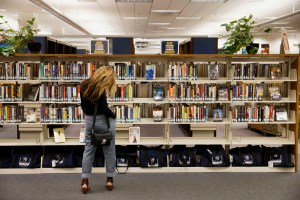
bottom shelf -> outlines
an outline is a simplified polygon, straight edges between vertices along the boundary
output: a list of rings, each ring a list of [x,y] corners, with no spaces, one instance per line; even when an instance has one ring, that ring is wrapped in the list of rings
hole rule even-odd
[[[124,168],[120,167],[122,168],[118,168],[119,173],[122,173],[126,171],[126,173],[173,173],[204,172],[256,172],[254,173],[261,172],[296,172],[295,167],[286,168],[278,167],[271,168],[269,167],[174,167],[152,168],[129,167],[127,172],[125,166]],[[44,168],[30,169],[10,168],[0,169],[0,174],[26,174],[59,173],[81,173],[83,169],[78,167],[76,168]],[[105,167],[94,167],[92,173],[105,173]]]

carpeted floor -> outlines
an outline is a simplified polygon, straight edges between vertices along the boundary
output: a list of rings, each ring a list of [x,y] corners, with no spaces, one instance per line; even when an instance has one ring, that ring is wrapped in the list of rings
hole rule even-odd
[[[80,190],[80,174],[50,174],[28,175],[0,175],[0,200],[77,200],[86,199],[93,200],[133,200],[137,199],[148,200],[167,200],[165,199],[179,200],[183,199],[190,200],[278,200],[300,200],[300,173],[162,173],[147,174],[141,173],[129,173],[124,175],[118,174],[115,178],[115,187],[113,191],[106,191],[104,187],[105,179],[104,174],[94,174],[90,181],[92,189],[87,195],[82,194]]]

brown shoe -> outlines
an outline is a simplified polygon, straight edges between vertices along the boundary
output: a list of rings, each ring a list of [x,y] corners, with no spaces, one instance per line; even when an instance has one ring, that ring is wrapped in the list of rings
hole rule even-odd
[[[106,185],[106,189],[110,191],[112,191],[113,187],[113,177],[107,177]]]
[[[84,194],[88,194],[86,193],[90,190],[88,178],[83,178],[81,184],[81,189],[83,193]]]

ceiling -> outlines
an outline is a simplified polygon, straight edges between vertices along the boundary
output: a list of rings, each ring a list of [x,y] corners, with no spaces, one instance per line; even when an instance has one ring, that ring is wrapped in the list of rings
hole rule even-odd
[[[300,14],[295,15],[279,20],[275,19],[293,13],[299,13],[300,7],[300,0],[225,0],[225,3],[206,3],[196,2],[202,0],[0,0],[0,14],[7,18],[12,27],[17,27],[19,23],[22,24],[27,20],[36,17],[36,26],[40,30],[39,35],[48,35],[61,41],[65,41],[80,48],[89,48],[90,40],[94,38],[105,38],[105,36],[130,36],[138,38],[180,38],[183,40],[192,36],[210,36],[219,37],[226,34],[224,28],[219,25],[241,17],[251,14],[255,17],[256,23],[263,23],[274,19],[274,23],[266,23],[274,27],[276,33],[283,27],[290,32],[294,32],[300,35]],[[278,24],[278,22],[283,22],[286,24]]]

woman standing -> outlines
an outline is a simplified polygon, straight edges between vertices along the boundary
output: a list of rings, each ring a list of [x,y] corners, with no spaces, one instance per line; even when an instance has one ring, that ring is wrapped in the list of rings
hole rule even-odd
[[[93,76],[88,79],[84,80],[81,85],[81,89],[80,93],[81,97],[81,106],[85,115],[85,124],[86,128],[85,133],[85,147],[83,155],[82,166],[82,175],[81,190],[85,195],[90,189],[88,179],[91,175],[93,162],[95,157],[96,147],[91,144],[91,136],[95,104],[98,103],[97,113],[96,118],[95,125],[95,129],[100,132],[108,129],[106,117],[109,117],[110,128],[113,134],[113,138],[109,145],[105,146],[102,146],[105,160],[106,164],[106,176],[107,174],[106,188],[111,191],[113,187],[113,178],[115,175],[115,162],[116,158],[115,151],[115,120],[116,116],[108,107],[107,99],[107,95],[112,97],[116,91],[116,78],[115,73],[113,69],[107,66],[103,66],[96,71]]]

